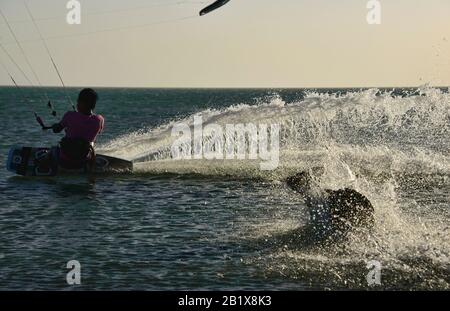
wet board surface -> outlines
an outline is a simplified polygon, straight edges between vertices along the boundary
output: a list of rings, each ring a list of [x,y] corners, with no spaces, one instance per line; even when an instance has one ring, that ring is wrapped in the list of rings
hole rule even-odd
[[[18,175],[27,176],[34,176],[38,177],[53,176],[69,174],[88,174],[87,170],[83,168],[79,169],[67,169],[63,168],[59,165],[58,148],[41,148],[14,146],[9,151],[7,162],[7,170]],[[97,154],[95,166],[93,172],[95,174],[118,173],[130,172],[133,170],[133,166],[132,162],[125,160],[108,156]]]

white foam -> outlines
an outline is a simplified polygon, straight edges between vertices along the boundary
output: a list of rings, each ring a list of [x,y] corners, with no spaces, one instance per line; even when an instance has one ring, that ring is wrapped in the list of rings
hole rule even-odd
[[[449,151],[450,115],[450,98],[448,94],[432,88],[422,88],[419,95],[402,98],[391,93],[378,94],[377,89],[349,93],[345,95],[322,94],[311,92],[301,101],[290,104],[285,104],[279,96],[273,95],[258,105],[242,104],[218,110],[209,109],[195,114],[203,117],[204,126],[214,123],[223,126],[227,124],[263,123],[268,124],[277,123],[281,125],[281,166],[275,175],[284,176],[286,171],[306,168],[313,165],[335,166],[344,171],[338,174],[353,174],[354,170],[369,169],[374,174],[405,170],[411,171],[410,166],[416,171],[449,173],[450,164]],[[174,123],[181,122],[193,126],[193,115],[180,120],[174,120],[156,128],[145,129],[118,138],[100,147],[100,152],[138,162],[150,162],[146,165],[142,163],[138,165],[139,170],[150,173],[159,171],[157,161],[167,171],[176,173],[181,164],[174,161],[170,165],[170,148],[175,139],[170,133]],[[218,171],[229,175],[234,174],[239,168],[244,170],[235,177],[260,177],[265,174],[251,170],[255,163],[238,161],[225,164],[219,161],[195,161],[183,164],[185,173],[201,171],[210,176]],[[211,168],[211,173],[206,172],[205,167]],[[250,172],[251,176],[241,176]],[[231,171],[226,173],[225,167]]]

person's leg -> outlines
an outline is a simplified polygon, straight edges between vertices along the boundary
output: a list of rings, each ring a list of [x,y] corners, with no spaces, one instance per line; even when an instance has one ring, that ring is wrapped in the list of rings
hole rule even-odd
[[[37,152],[35,162],[36,167],[36,171],[38,174],[47,175],[51,175],[54,167],[54,160],[55,162],[54,156],[52,153],[52,149],[47,149],[45,150],[41,150]]]

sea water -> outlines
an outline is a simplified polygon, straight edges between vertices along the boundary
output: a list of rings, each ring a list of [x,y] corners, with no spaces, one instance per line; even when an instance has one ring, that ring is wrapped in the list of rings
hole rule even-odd
[[[135,161],[134,174],[88,178],[78,176],[34,179],[15,176],[4,168],[0,170],[0,290],[53,290],[94,289],[117,290],[205,290],[209,289],[282,290],[327,289],[450,289],[450,97],[447,89],[424,87],[417,89],[289,90],[151,89],[97,89],[100,96],[97,111],[106,118],[106,127],[97,144],[97,152]],[[171,134],[172,125],[182,122],[192,126],[194,117],[201,115],[205,124],[263,123],[280,125],[280,163],[275,171],[263,171],[250,160],[200,160],[172,161],[169,150],[175,138]],[[283,180],[291,174],[318,167],[323,169],[318,181],[323,189],[354,188],[369,198],[375,209],[375,228],[363,235],[351,234],[346,242],[323,246],[303,242],[298,233],[308,225],[308,211],[302,199],[287,187]],[[32,111],[37,111],[49,125],[58,119],[51,116],[45,101],[47,95],[60,116],[71,107],[60,88],[33,89],[0,88],[0,162],[4,164],[11,145],[54,146],[62,136],[42,131],[34,120]],[[81,285],[71,286],[66,283],[67,263],[75,259],[81,264]],[[374,261],[380,264],[381,284],[372,286],[368,283],[369,263]],[[69,96],[75,101],[78,89],[68,89]]]

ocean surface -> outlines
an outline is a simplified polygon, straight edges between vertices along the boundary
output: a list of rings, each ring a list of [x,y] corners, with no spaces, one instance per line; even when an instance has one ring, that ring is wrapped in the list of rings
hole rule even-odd
[[[91,178],[80,176],[35,179],[14,176],[3,167],[0,171],[0,290],[257,290],[364,289],[431,290],[450,289],[450,99],[447,89],[424,87],[418,89],[306,90],[99,89],[100,100],[96,111],[106,117],[106,128],[97,145],[98,152],[135,161],[135,173]],[[305,245],[292,237],[308,223],[308,212],[303,200],[290,190],[283,181],[289,175],[320,166],[323,172],[319,182],[324,189],[354,188],[367,196],[375,207],[375,228],[365,237],[352,233],[345,242],[327,246]],[[280,124],[280,165],[275,171],[262,171],[254,160],[193,160],[175,161],[170,158],[171,127],[179,121],[193,127],[193,117],[202,115],[204,124]],[[61,136],[41,131],[34,120],[32,111],[37,111],[48,123],[55,122],[46,105],[46,95],[52,100],[59,117],[71,108],[61,88],[32,89],[0,88],[0,162],[4,164],[11,145],[44,146],[56,145]],[[66,282],[67,264],[72,259],[81,263],[81,285],[69,286]],[[381,264],[381,285],[368,286],[369,262],[375,260]],[[79,89],[68,89],[68,95],[74,100]]]

